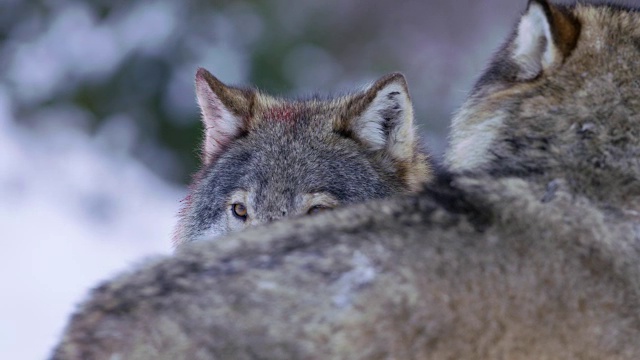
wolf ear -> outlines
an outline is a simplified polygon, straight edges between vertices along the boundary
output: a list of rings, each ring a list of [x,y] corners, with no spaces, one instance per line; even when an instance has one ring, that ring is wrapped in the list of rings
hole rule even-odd
[[[202,113],[202,119],[205,135],[202,150],[202,160],[205,165],[210,164],[225,149],[228,144],[246,130],[249,119],[250,109],[254,93],[252,90],[237,89],[226,85],[220,81],[203,68],[199,68],[196,74],[195,83],[197,100]]]
[[[571,52],[575,48],[580,31],[580,24],[578,20],[562,8],[550,4],[545,0],[530,0],[527,9],[518,24],[511,49],[511,56],[519,67],[518,80],[529,80],[536,77],[548,68],[563,61]]]
[[[348,114],[340,126],[349,134],[373,150],[385,149],[397,160],[410,160],[413,156],[415,148],[415,131],[413,125],[413,109],[405,77],[399,73],[392,73],[381,78],[363,92],[352,99],[347,106]]]

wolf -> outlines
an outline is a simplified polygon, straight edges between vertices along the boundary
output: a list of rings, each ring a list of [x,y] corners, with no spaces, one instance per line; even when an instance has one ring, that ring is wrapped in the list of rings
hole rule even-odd
[[[640,225],[634,211],[638,142],[637,122],[640,118],[640,88],[635,85],[632,74],[640,74],[640,13],[631,8],[582,4],[561,7],[541,0],[531,0],[510,37],[488,67],[454,121],[448,161],[452,170],[440,174],[417,195],[404,195],[341,208],[312,217],[290,219],[225,237],[223,241],[204,241],[183,246],[175,255],[148,262],[96,287],[72,318],[51,359],[254,359],[304,358],[309,359],[638,359],[640,353]]]
[[[221,241],[204,241],[182,246],[174,256],[154,260],[98,286],[73,317],[51,359],[503,359],[637,359],[640,354],[640,314],[637,227],[629,223],[613,224],[605,221],[601,209],[560,189],[549,203],[540,202],[526,181],[515,178],[508,179],[443,177],[422,194],[345,207],[311,217],[290,219],[232,234]]]
[[[550,5],[543,1],[532,1],[526,16],[519,21],[513,38],[500,49],[489,67],[479,79],[469,98],[452,121],[450,144],[445,156],[448,167],[457,172],[484,171],[497,176],[518,176],[540,185],[542,191],[552,190],[561,183],[571,192],[583,195],[606,207],[611,206],[632,214],[640,210],[640,133],[639,118],[640,64],[638,57],[640,46],[640,17],[637,10],[620,6],[577,4],[573,6]]]
[[[180,215],[174,239],[177,245],[212,237],[290,216],[312,214],[339,206],[401,193],[416,192],[432,175],[429,158],[423,148],[416,131],[411,100],[404,75],[397,73],[384,76],[363,91],[333,98],[316,97],[294,100],[273,97],[257,90],[232,87],[224,84],[201,67],[195,79],[197,100],[201,110],[204,134],[201,156],[203,167],[196,175]]]

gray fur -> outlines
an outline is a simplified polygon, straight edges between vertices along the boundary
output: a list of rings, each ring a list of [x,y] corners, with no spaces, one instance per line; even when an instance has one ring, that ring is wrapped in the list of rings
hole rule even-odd
[[[242,90],[224,85],[202,68],[196,79],[198,96],[203,115],[205,134],[203,149],[203,168],[196,176],[176,233],[176,242],[180,244],[204,238],[209,238],[249,226],[262,224],[288,216],[305,214],[312,206],[333,207],[417,190],[431,175],[426,154],[420,150],[413,125],[413,114],[404,78],[399,73],[386,76],[364,91],[340,97],[326,99],[291,100],[277,99],[253,90]],[[239,201],[248,209],[247,219],[232,216],[232,204]],[[391,135],[394,131],[405,131],[400,138]],[[379,93],[390,98],[383,101],[376,100]]]
[[[499,53],[454,124],[454,147],[468,129],[491,130],[492,150],[480,156],[474,167],[457,153],[449,158],[461,173],[441,176],[419,195],[392,198],[344,208],[314,217],[287,220],[233,235],[217,242],[202,242],[183,247],[176,255],[151,262],[98,286],[72,319],[52,359],[286,359],[640,359],[640,226],[635,208],[636,203],[638,134],[636,120],[640,113],[640,89],[632,85],[638,57],[626,56],[640,27],[640,15],[635,12],[583,5],[562,10],[581,21],[580,37],[572,52],[561,46],[563,61],[541,63],[542,73],[531,79],[529,66],[526,78],[500,80],[500,66],[510,62],[509,53]],[[597,50],[590,43],[597,34],[613,41],[583,59],[573,57]],[[547,14],[560,10],[540,0],[530,2],[549,7]],[[583,62],[586,78],[571,70]],[[488,126],[479,125],[498,116],[501,120]]]
[[[113,357],[144,359],[327,359],[403,359],[420,358],[443,359],[548,358],[601,359],[606,358],[635,359],[640,353],[639,279],[637,229],[629,223],[606,223],[602,212],[592,207],[588,200],[559,191],[547,204],[539,201],[527,182],[515,179],[460,178],[452,186],[438,185],[419,197],[397,199],[341,209],[315,217],[275,223],[267,228],[256,228],[216,242],[204,242],[186,246],[175,256],[155,261],[98,287],[72,320],[54,359],[108,359]]]
[[[555,179],[561,178],[571,192],[582,194],[606,207],[614,207],[620,210],[640,211],[640,125],[640,16],[637,11],[621,7],[578,5],[574,7],[557,7],[556,12],[575,22],[580,32],[577,43],[563,53],[559,51],[556,62],[540,72],[531,80],[518,80],[520,69],[510,56],[516,34],[501,49],[488,69],[480,78],[469,99],[462,108],[453,122],[450,147],[446,155],[448,164],[456,171],[484,171],[496,176],[519,176],[539,184],[541,193]],[[559,43],[557,37],[544,41]],[[545,3],[533,0],[532,4]]]

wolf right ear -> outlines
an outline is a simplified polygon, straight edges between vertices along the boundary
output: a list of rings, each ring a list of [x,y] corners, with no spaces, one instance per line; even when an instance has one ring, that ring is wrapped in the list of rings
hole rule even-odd
[[[203,68],[199,68],[196,74],[195,83],[197,100],[202,113],[202,120],[205,132],[202,153],[202,161],[206,166],[218,157],[228,144],[246,130],[252,102],[255,94],[253,90],[238,89],[226,85],[220,81]]]
[[[515,35],[510,48],[511,56],[518,67],[518,72],[517,76],[519,80],[531,80],[553,65],[561,63],[571,52],[575,48],[580,32],[580,24],[578,20],[563,8],[551,4],[544,0],[530,0],[527,9],[518,24]]]
[[[385,149],[395,160],[409,161],[413,158],[415,151],[415,134],[413,109],[405,77],[399,73],[392,73],[381,78],[363,92],[355,96],[347,106],[347,116],[337,126],[339,130],[349,134],[356,139],[373,150]]]

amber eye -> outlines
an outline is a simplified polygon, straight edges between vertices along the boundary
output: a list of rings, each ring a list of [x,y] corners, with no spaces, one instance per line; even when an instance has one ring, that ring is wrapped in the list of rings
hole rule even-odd
[[[316,206],[312,206],[308,211],[307,214],[312,215],[323,212],[329,210],[331,210],[331,207],[320,205],[314,205]]]
[[[247,209],[244,204],[236,203],[231,205],[231,207],[233,215],[238,218],[244,221],[246,220],[247,216]]]

